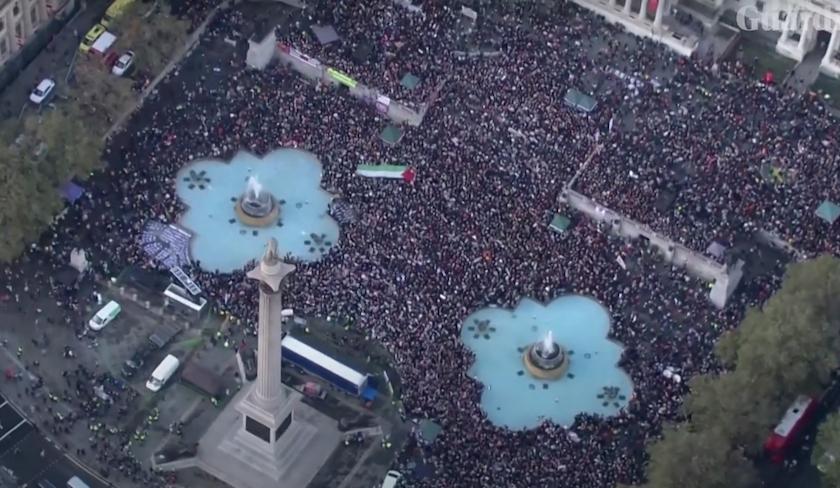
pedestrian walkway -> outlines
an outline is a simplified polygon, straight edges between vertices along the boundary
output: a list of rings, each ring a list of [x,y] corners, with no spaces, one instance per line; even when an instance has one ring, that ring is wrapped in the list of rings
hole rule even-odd
[[[100,481],[96,476],[81,468],[52,443],[40,434],[36,428],[19,412],[11,404],[6,397],[0,396],[0,465],[8,470],[17,486],[37,486],[36,483],[44,479],[56,486],[65,486],[67,481],[73,476],[77,476],[93,488],[104,488],[110,485]]]

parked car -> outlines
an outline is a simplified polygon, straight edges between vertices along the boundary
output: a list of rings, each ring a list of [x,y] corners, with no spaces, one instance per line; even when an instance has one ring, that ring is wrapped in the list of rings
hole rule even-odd
[[[124,378],[129,379],[135,376],[139,370],[143,367],[149,357],[155,348],[152,344],[147,343],[140,346],[135,352],[130,359],[126,360],[123,365],[121,370],[121,374]]]
[[[56,85],[55,81],[49,78],[45,78],[39,82],[37,86],[30,92],[29,100],[38,106],[50,97]]]
[[[178,335],[184,330],[177,326],[169,324],[161,324],[149,335],[149,342],[155,345],[158,349],[162,349],[174,339]]]
[[[114,64],[112,68],[112,74],[119,76],[123,76],[132,68],[135,56],[134,52],[129,50],[120,56]]]
[[[243,364],[245,371],[246,381],[254,381],[257,376],[257,358],[255,353],[253,349],[247,349],[240,352],[242,358]]]
[[[106,32],[106,28],[100,24],[96,24],[88,31],[83,39],[80,44],[79,49],[81,53],[87,53],[91,48],[94,42],[105,32]]]

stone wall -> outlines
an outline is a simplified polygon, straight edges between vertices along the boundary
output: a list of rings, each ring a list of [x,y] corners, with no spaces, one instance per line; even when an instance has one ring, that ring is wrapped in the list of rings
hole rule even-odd
[[[304,77],[320,85],[343,86],[329,75],[327,71],[329,67],[318,60],[298,51],[292,47],[284,49],[277,42],[273,29],[264,39],[257,41],[249,39],[249,48],[246,59],[248,66],[254,69],[264,69],[272,60],[277,59]],[[422,108],[418,109],[389,98],[388,110],[383,114],[396,123],[417,126],[421,123],[425,112]],[[388,96],[375,88],[358,83],[352,87],[345,87],[351,95],[359,99],[374,110],[378,99],[382,96]]]
[[[327,73],[328,66],[324,65],[314,58],[310,58],[310,62],[301,59],[279,49],[275,49],[275,54],[280,60],[305,77],[323,85],[340,86],[339,82],[330,77]],[[423,118],[421,112],[394,100],[391,100],[385,115],[397,124],[403,123],[414,126],[419,126]],[[379,95],[388,96],[380,92],[375,88],[359,83],[347,90],[350,94],[373,108]]]
[[[581,212],[594,221],[606,226],[617,235],[634,240],[645,239],[654,247],[658,249],[666,260],[672,264],[686,269],[689,273],[711,284],[709,299],[716,307],[723,308],[741,280],[743,262],[739,261],[732,267],[719,263],[668,238],[655,232],[646,225],[639,223],[595,202],[588,197],[570,189],[565,189],[560,197],[561,201]]]

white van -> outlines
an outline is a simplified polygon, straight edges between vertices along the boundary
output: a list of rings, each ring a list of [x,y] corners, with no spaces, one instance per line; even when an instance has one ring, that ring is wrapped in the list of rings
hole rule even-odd
[[[146,387],[153,392],[159,391],[163,386],[177,370],[181,362],[174,356],[170,354],[165,357],[155,369],[146,384]]]
[[[384,480],[382,484],[381,488],[394,488],[402,477],[401,473],[397,471],[392,470],[387,472]]]
[[[97,331],[101,330],[117,317],[121,311],[121,307],[116,301],[109,301],[106,305],[95,314],[90,320],[88,325],[92,330]]]
[[[67,484],[67,488],[90,488],[90,486],[84,482],[78,477],[74,476],[68,480]]]

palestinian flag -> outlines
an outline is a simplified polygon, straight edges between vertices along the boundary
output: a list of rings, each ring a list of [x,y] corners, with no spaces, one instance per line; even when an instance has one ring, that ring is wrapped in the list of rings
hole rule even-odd
[[[402,179],[407,182],[412,182],[416,175],[415,171],[410,167],[401,165],[359,165],[356,171],[358,175],[373,178],[379,178]]]

